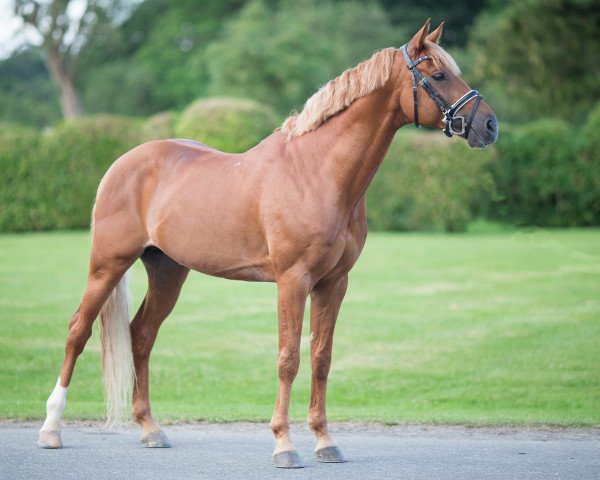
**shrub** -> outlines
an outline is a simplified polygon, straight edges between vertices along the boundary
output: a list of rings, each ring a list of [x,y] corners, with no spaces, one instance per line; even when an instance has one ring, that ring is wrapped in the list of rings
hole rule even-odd
[[[576,133],[578,137],[576,157],[576,170],[572,180],[574,189],[578,192],[578,204],[579,220],[582,225],[600,225],[600,102],[590,113],[586,123],[581,131]]]
[[[40,191],[34,186],[44,179],[36,167],[36,161],[41,151],[42,136],[40,132],[36,130],[14,125],[2,124],[0,128],[0,169],[2,173],[0,177],[0,231],[14,231],[30,229],[32,225],[36,223],[37,212],[36,207],[39,203]]]
[[[199,141],[217,149],[229,152],[242,152],[256,145],[265,137],[271,133],[278,124],[276,115],[270,108],[255,101],[247,99],[219,98],[209,98],[196,100],[183,112],[175,128],[176,135],[181,138],[188,138]]]
[[[498,144],[499,155],[491,169],[497,189],[498,195],[497,201],[492,205],[491,215],[498,219],[520,224],[556,227],[562,226],[590,225],[598,222],[598,209],[594,212],[593,204],[599,193],[589,174],[598,167],[592,157],[586,157],[590,147],[582,147],[582,154],[578,157],[576,153],[576,130],[562,120],[549,120],[545,119],[514,128],[503,134]]]
[[[136,119],[114,116],[97,116],[64,123],[53,130],[45,140],[45,157],[41,158],[43,168],[51,180],[46,186],[46,197],[49,203],[48,207],[49,213],[48,224],[42,228],[62,228],[85,227],[89,225],[91,210],[99,182],[110,165],[121,155],[140,143],[140,122]]]
[[[179,115],[173,111],[164,111],[151,116],[142,124],[142,137],[144,141],[175,138],[175,125]]]
[[[122,117],[100,116],[85,118],[63,123],[45,135],[30,131],[12,132],[3,129],[0,153],[0,164],[10,166],[4,170],[11,173],[4,176],[1,197],[4,204],[0,214],[0,231],[36,230],[68,228],[84,228],[89,225],[91,209],[99,181],[112,162],[119,156],[139,143],[140,129],[138,120]]]
[[[484,169],[494,155],[488,151],[484,152],[471,150],[462,140],[449,141],[438,133],[400,132],[396,137],[387,155],[368,192],[368,217],[370,227],[374,229],[397,230],[464,231],[477,208],[476,204],[482,195],[488,195],[493,188],[490,174]]]

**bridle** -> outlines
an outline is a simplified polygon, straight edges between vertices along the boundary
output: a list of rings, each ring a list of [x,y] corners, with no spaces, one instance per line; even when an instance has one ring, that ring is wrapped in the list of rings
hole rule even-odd
[[[482,97],[477,90],[471,90],[461,97],[451,105],[444,99],[424,76],[420,73],[416,67],[421,62],[431,59],[430,54],[420,57],[413,61],[410,57],[407,50],[407,43],[400,48],[407,66],[412,74],[412,84],[414,108],[414,122],[416,126],[420,128],[418,117],[417,81],[442,112],[444,116],[443,121],[445,125],[443,131],[447,137],[451,137],[454,135],[464,135],[468,137],[474,117]],[[467,121],[464,116],[457,116],[458,111],[473,98],[477,98],[476,99]],[[453,121],[460,121],[460,129],[456,131],[453,127]]]

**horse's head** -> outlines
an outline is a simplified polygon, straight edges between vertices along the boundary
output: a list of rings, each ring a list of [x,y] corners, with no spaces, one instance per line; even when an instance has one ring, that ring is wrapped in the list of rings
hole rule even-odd
[[[409,42],[400,49],[401,74],[399,78],[402,88],[400,95],[400,107],[406,117],[417,125],[441,128],[447,136],[457,135],[466,139],[471,147],[482,148],[497,141],[498,132],[497,120],[489,106],[483,101],[477,90],[472,90],[460,77],[460,70],[450,55],[438,45],[442,31],[443,23],[435,30],[429,33],[429,19]]]

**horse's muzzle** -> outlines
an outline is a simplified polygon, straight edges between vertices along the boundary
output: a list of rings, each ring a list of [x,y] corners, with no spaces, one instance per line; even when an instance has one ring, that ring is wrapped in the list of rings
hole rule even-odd
[[[498,137],[498,127],[497,120],[494,114],[489,114],[485,115],[477,115],[467,138],[469,146],[473,148],[483,148],[496,142]]]

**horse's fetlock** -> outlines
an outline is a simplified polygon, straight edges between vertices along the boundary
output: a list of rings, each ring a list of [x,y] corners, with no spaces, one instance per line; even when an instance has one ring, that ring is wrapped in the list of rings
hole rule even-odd
[[[271,429],[276,438],[278,438],[285,434],[289,431],[289,422],[287,417],[273,417],[270,423]]]
[[[132,418],[135,423],[140,424],[144,423],[150,416],[149,412],[150,411],[146,410],[141,411],[133,410],[132,413]]]
[[[325,416],[317,414],[318,415],[309,415],[308,422],[309,427],[313,432],[318,433],[327,432],[327,420]]]

